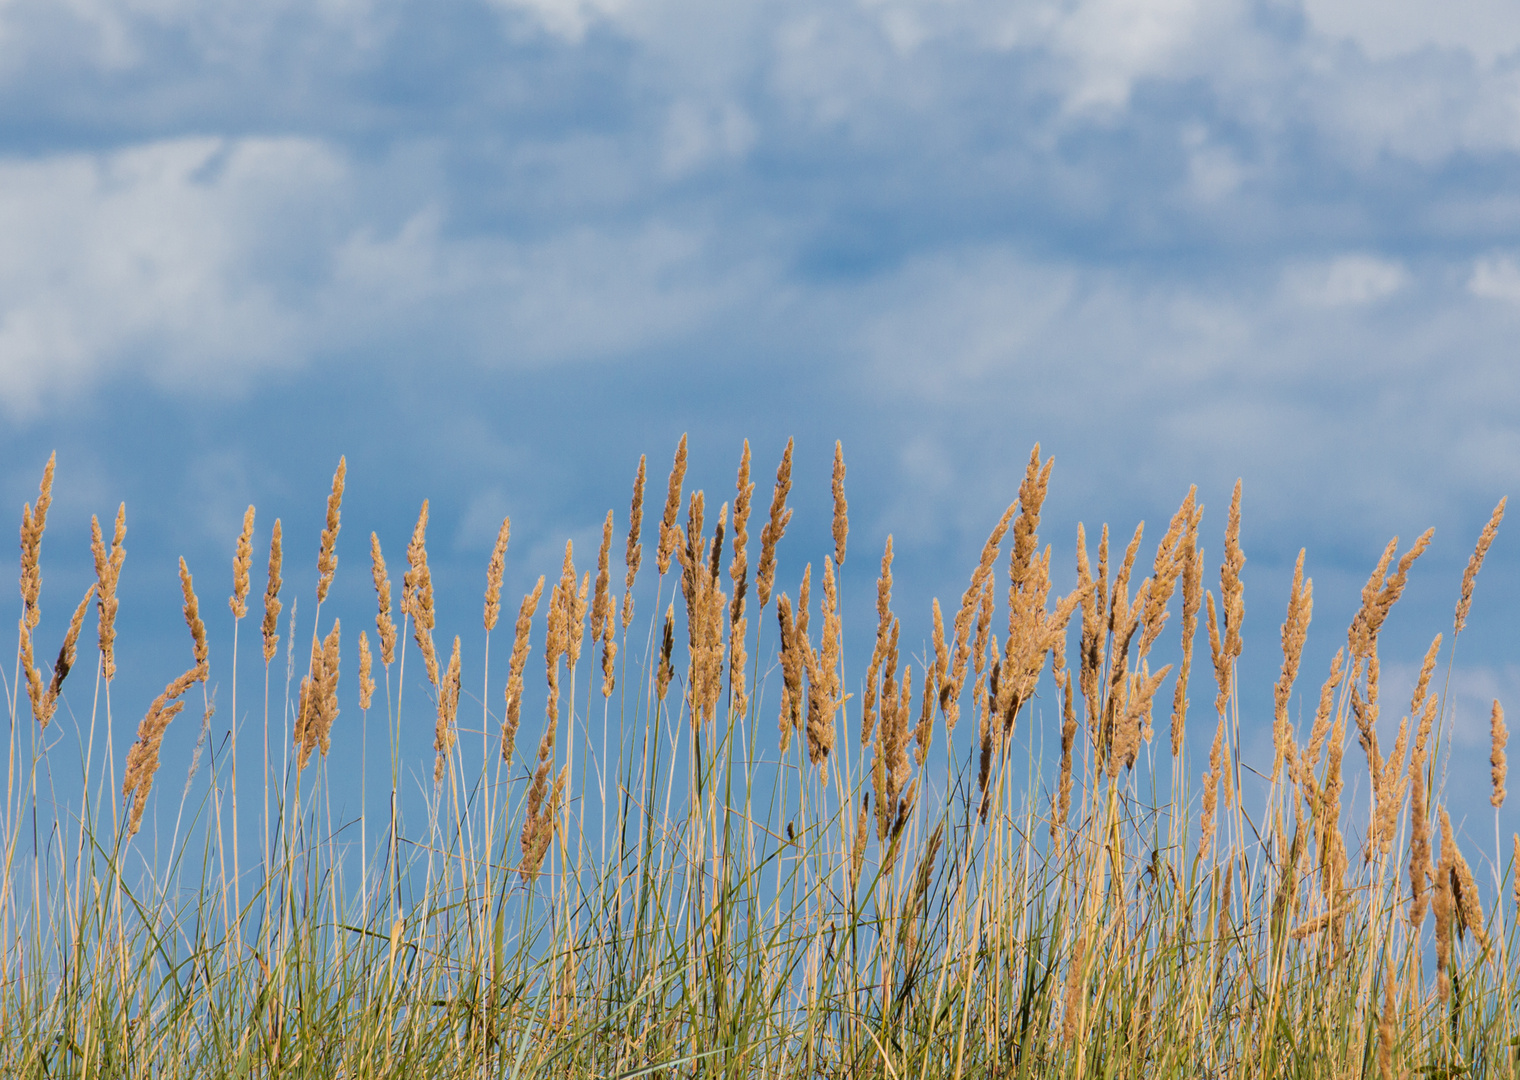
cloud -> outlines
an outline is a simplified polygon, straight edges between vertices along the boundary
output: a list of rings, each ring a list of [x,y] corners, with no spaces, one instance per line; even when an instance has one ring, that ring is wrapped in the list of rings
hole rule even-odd
[[[1284,288],[1295,301],[1309,306],[1336,307],[1367,304],[1387,299],[1402,290],[1408,282],[1408,275],[1403,265],[1397,261],[1361,254],[1339,256],[1329,262],[1291,267],[1284,276]]]

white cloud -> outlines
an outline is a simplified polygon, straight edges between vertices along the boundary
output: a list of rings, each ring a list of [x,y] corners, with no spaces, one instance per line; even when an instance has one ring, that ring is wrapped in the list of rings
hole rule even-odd
[[[1385,299],[1397,293],[1407,285],[1410,276],[1400,262],[1362,254],[1352,254],[1339,257],[1324,263],[1299,265],[1291,268],[1284,274],[1284,284],[1287,292],[1294,300],[1308,306],[1330,308],[1371,303]]]
[[[1412,0],[1304,0],[1304,11],[1314,28],[1326,35],[1355,42],[1371,59],[1384,60],[1429,48],[1464,49],[1485,65],[1520,49],[1520,7],[1507,0],[1443,0],[1438,4]]]
[[[1500,255],[1491,255],[1477,259],[1467,283],[1468,290],[1475,296],[1520,303],[1520,268],[1512,257]]]
[[[34,409],[45,395],[86,385],[130,361],[164,383],[215,382],[248,369],[286,364],[298,334],[299,306],[253,264],[260,255],[278,255],[268,230],[277,227],[292,198],[309,210],[331,196],[343,180],[343,166],[329,151],[305,139],[229,141],[205,138],[155,143],[103,155],[68,155],[38,160],[0,162],[0,229],[8,239],[0,255],[0,399],[12,412]]]

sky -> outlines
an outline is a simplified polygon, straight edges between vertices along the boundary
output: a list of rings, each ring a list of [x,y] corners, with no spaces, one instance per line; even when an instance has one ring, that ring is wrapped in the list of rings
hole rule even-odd
[[[1312,696],[1385,542],[1437,530],[1385,638],[1389,684],[1407,686],[1432,634],[1449,629],[1461,573],[1478,532],[1520,471],[1520,6],[1495,0],[727,0],[3,0],[0,17],[0,489],[19,514],[55,449],[59,476],[44,555],[43,642],[56,641],[89,577],[88,518],[129,506],[118,724],[125,730],[182,665],[176,563],[184,555],[219,618],[243,507],[284,520],[290,588],[311,590],[326,487],[340,454],[349,466],[336,600],[358,620],[369,599],[366,534],[375,529],[397,567],[419,503],[429,497],[441,634],[475,628],[486,559],[502,515],[513,517],[507,596],[556,571],[565,538],[589,555],[607,507],[622,529],[638,455],[648,453],[657,496],[678,437],[690,433],[693,483],[728,499],[743,439],[750,438],[763,493],[788,436],[797,439],[796,520],[782,576],[828,551],[828,473],[835,439],[845,446],[853,534],[843,588],[868,641],[876,559],[892,533],[905,632],[927,636],[929,599],[956,602],[987,531],[1013,497],[1032,445],[1057,458],[1043,529],[1069,582],[1076,523],[1161,527],[1193,483],[1207,507],[1203,541],[1217,563],[1231,486],[1243,481],[1248,691],[1269,702],[1293,561],[1302,546],[1317,594],[1302,690]],[[1453,673],[1458,742],[1485,779],[1488,701],[1520,699],[1513,641],[1520,542],[1512,527],[1495,542]]]

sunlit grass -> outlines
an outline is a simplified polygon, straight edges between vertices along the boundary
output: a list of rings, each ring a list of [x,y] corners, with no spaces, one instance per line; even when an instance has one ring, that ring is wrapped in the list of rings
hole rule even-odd
[[[112,719],[110,655],[93,640],[50,672],[34,660],[37,560],[52,479],[23,525],[23,616],[12,680],[1,903],[0,1073],[12,1077],[389,1076],[1287,1077],[1512,1075],[1514,869],[1495,826],[1495,850],[1459,853],[1434,798],[1451,752],[1437,662],[1458,636],[1433,646],[1414,702],[1381,701],[1377,635],[1422,546],[1384,556],[1335,665],[1328,681],[1288,707],[1313,600],[1300,574],[1287,601],[1276,715],[1245,716],[1234,674],[1242,642],[1238,497],[1226,524],[1220,581],[1207,594],[1198,539],[1203,515],[1190,493],[1151,557],[1079,540],[1078,579],[1058,595],[1036,530],[1050,467],[1033,456],[1017,502],[994,531],[962,601],[900,621],[891,604],[890,555],[851,582],[876,580],[879,620],[866,673],[845,670],[841,605],[847,532],[838,460],[834,544],[798,589],[773,583],[785,526],[790,446],[750,574],[748,445],[731,513],[684,489],[684,440],[661,523],[644,524],[651,548],[636,612],[618,595],[610,520],[595,571],[565,563],[519,610],[512,647],[490,651],[507,529],[489,568],[483,670],[462,665],[453,629],[435,631],[422,517],[395,605],[395,656],[385,663],[386,615],[364,634],[375,668],[357,678],[358,634],[320,611],[333,570],[324,562],[309,640],[266,620],[255,668],[186,650],[186,671],[143,720],[131,762],[158,764],[153,739],[202,741],[182,793],[160,769],[138,832],[120,718]],[[258,608],[258,574],[249,600],[250,515],[234,571],[234,615]],[[436,761],[402,761],[402,725],[435,728]],[[1277,761],[1241,761],[1242,727],[1273,730]],[[44,726],[64,677],[81,738]],[[113,615],[112,545],[100,541],[96,610]],[[1502,788],[1499,765],[1451,760],[1452,776]],[[1207,761],[1188,760],[1183,726],[1203,723],[1215,738]],[[211,738],[212,684],[237,722],[228,741]],[[365,756],[390,754],[389,791],[370,787]],[[321,546],[327,560],[338,537],[341,467]],[[1483,912],[1469,861],[1504,886]],[[204,649],[195,596],[188,574],[183,589],[194,650]],[[1464,583],[1459,632],[1490,529]],[[636,531],[623,562],[639,567]]]

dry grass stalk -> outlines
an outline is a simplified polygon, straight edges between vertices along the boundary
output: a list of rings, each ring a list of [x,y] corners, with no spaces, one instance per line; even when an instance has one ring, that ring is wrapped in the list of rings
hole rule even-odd
[[[1484,951],[1488,950],[1490,943],[1484,927],[1484,919],[1477,886],[1471,870],[1455,841],[1446,808],[1439,808],[1442,838],[1442,865],[1449,863],[1450,890],[1455,923],[1459,938],[1466,932],[1472,932]]]
[[[92,550],[97,577],[97,602],[99,617],[99,645],[102,657],[102,675],[109,684],[115,673],[114,647],[115,633],[115,620],[119,605],[116,593],[125,556],[123,543],[126,531],[125,504],[121,503],[117,513],[112,543],[108,552],[104,543],[98,521],[92,514]]]
[[[1186,716],[1189,703],[1187,688],[1190,680],[1193,645],[1203,596],[1202,581],[1203,553],[1198,544],[1198,530],[1202,514],[1202,507],[1196,505],[1189,521],[1179,555],[1183,562],[1182,575],[1183,606],[1182,611],[1182,656],[1178,676],[1175,685],[1170,727],[1172,755],[1179,757],[1185,732]]]
[[[35,509],[29,504],[24,508],[20,539],[21,553],[21,573],[20,584],[24,605],[20,626],[21,665],[33,714],[44,727],[48,719],[45,709],[45,688],[34,656],[33,633],[40,620],[39,596],[42,579],[40,569],[40,544],[46,525],[46,516],[51,503],[51,494],[56,458],[56,451],[49,459],[44,472]]]
[[[1455,633],[1460,633],[1465,626],[1470,610],[1475,581],[1495,536],[1504,514],[1507,498],[1503,496],[1495,507],[1488,522],[1482,531],[1465,570],[1455,617]]]
[[[1378,1067],[1381,1080],[1396,1080],[1392,1065],[1392,1056],[1398,1024],[1394,994],[1392,973],[1389,969],[1390,965],[1385,964],[1385,970],[1383,978],[1383,1002],[1378,1018]]]
[[[845,560],[848,529],[848,509],[844,489],[844,481],[846,470],[842,452],[842,442],[836,441],[832,480],[833,506],[833,520],[832,535],[835,547],[834,562],[840,568]]]
[[[366,632],[361,628],[359,639],[359,647],[360,659],[359,666],[360,704],[361,710],[368,710],[371,706],[375,685],[372,675],[372,655]]]
[[[523,598],[515,626],[513,644],[505,693],[505,716],[501,733],[501,752],[503,760],[511,761],[517,732],[520,724],[520,713],[523,688],[523,674],[530,645],[531,622],[543,592],[545,577],[541,574],[533,591]]]
[[[488,578],[484,606],[484,628],[488,633],[492,631],[499,620],[500,606],[500,593],[504,574],[505,556],[510,538],[511,523],[509,517],[504,517],[499,529],[488,565]]]
[[[234,563],[234,589],[229,601],[229,606],[235,618],[239,620],[247,614],[247,596],[250,589],[251,542],[255,513],[255,509],[251,504],[245,512],[242,529],[236,544]]]
[[[1516,906],[1520,909],[1520,833],[1514,833],[1512,860],[1512,891]]]
[[[731,708],[733,715],[743,716],[747,714],[748,702],[746,678],[747,656],[745,646],[748,625],[744,614],[748,580],[747,547],[749,538],[747,527],[751,510],[754,484],[750,478],[750,447],[745,440],[736,482],[736,497],[734,505],[734,531],[729,573],[734,592],[729,607],[729,661]]]
[[[1402,595],[1410,568],[1428,546],[1434,530],[1428,528],[1401,558],[1392,574],[1387,569],[1397,548],[1398,538],[1394,537],[1385,549],[1376,568],[1362,590],[1363,603],[1348,632],[1348,641],[1353,661],[1368,657],[1373,651],[1382,626],[1391,608]]]
[[[660,576],[668,572],[675,541],[670,535],[675,526],[687,464],[687,437],[684,433],[679,442],[668,483],[668,490],[660,527],[656,563]]]
[[[1492,704],[1491,719],[1491,753],[1490,757],[1492,786],[1491,803],[1496,809],[1501,807],[1506,797],[1507,762],[1505,750],[1508,736],[1503,709],[1499,701],[1495,699]]]
[[[1388,854],[1396,829],[1398,813],[1402,806],[1409,779],[1405,758],[1409,734],[1409,717],[1404,717],[1401,721],[1393,749],[1382,769],[1382,774],[1374,789],[1377,794],[1373,821],[1369,829],[1364,850],[1364,860],[1369,861],[1374,853],[1384,857]]]
[[[27,632],[34,630],[40,619],[39,599],[41,582],[40,561],[40,545],[52,499],[51,495],[56,459],[55,451],[46,464],[35,509],[29,503],[24,507],[21,534],[21,589],[24,605],[24,622]]]
[[[551,727],[540,744],[539,761],[529,793],[528,810],[521,838],[522,859],[519,866],[519,874],[525,882],[530,883],[535,879],[551,843],[557,826],[559,808],[568,777],[569,768],[568,764],[561,769],[550,788],[548,777],[552,767],[553,740]]]
[[[641,455],[632,493],[629,529],[625,557],[625,591],[623,602],[621,624],[625,633],[632,622],[634,610],[633,589],[641,562],[642,553],[641,534],[643,514],[643,504],[646,482],[646,457]]]
[[[897,646],[900,624],[894,620],[890,636],[881,699],[881,719],[873,747],[872,783],[876,798],[877,836],[883,842],[898,833],[906,822],[916,793],[916,783],[910,783],[911,767],[907,750],[911,736],[909,726],[912,696],[912,666],[904,666],[900,682],[896,676]]]
[[[91,599],[96,595],[97,585],[91,584],[73,614],[64,640],[53,668],[52,677],[44,697],[40,721],[44,728],[56,710],[63,682],[76,662],[78,638],[82,630],[83,621]]]
[[[1169,617],[1169,605],[1178,583],[1186,570],[1188,545],[1187,532],[1196,509],[1196,485],[1190,491],[1171,520],[1168,528],[1157,548],[1150,586],[1140,618],[1142,629],[1137,655],[1144,658],[1159,637]]]
[[[424,498],[407,552],[408,570],[404,573],[401,607],[403,614],[410,616],[413,622],[414,638],[423,656],[429,681],[436,690],[440,685],[439,667],[432,636],[435,620],[433,590],[425,543],[428,514],[428,501]]]
[[[784,753],[788,747],[792,733],[800,728],[802,699],[801,681],[804,662],[804,652],[794,620],[790,598],[783,592],[778,600],[777,612],[780,631],[779,659],[783,676],[781,712],[779,721],[780,749]]]
[[[386,567],[377,534],[371,534],[372,576],[378,604],[376,623],[382,663],[387,667],[394,662],[397,631],[391,614],[392,593]]]
[[[318,564],[319,578],[317,589],[317,597],[319,604],[324,601],[330,587],[337,564],[335,546],[340,526],[340,512],[346,474],[346,459],[341,456],[333,478],[331,493],[327,502],[325,526],[321,536]]]
[[[137,834],[159,761],[159,753],[163,737],[170,722],[183,709],[183,702],[178,700],[196,682],[205,680],[209,673],[206,658],[204,627],[198,615],[198,602],[193,591],[193,582],[181,558],[181,581],[186,621],[192,635],[196,665],[169,683],[152,704],[139,725],[137,738],[129,751],[125,767],[122,793],[124,798],[131,796],[133,800],[127,823],[127,837]]]
[[[590,616],[591,641],[597,642],[603,637],[610,614],[610,555],[613,527],[613,511],[609,510],[605,518],[598,558],[598,569],[594,590]]]
[[[663,702],[674,674],[672,659],[674,635],[674,606],[672,602],[667,609],[664,625],[659,659],[656,672],[656,699]]]
[[[877,606],[878,623],[874,645],[865,680],[861,710],[861,746],[870,745],[874,732],[877,714],[878,687],[882,663],[885,657],[888,638],[894,621],[890,607],[892,584],[893,539],[890,533],[887,538],[877,584]],[[940,649],[943,656],[943,627],[940,623]],[[937,600],[934,611],[938,612]]]
[[[815,660],[810,653],[808,668],[809,682],[809,710],[808,731],[810,754],[816,764],[823,765],[834,744],[835,734],[834,718],[843,700],[840,672],[842,657],[842,621],[840,617],[836,575],[828,555],[824,559],[824,600],[822,611],[824,622],[820,654]]]
[[[281,520],[277,518],[272,527],[268,573],[268,580],[265,596],[262,628],[263,656],[267,667],[274,657],[279,643],[278,620],[283,605],[278,596],[281,588],[282,546]]]
[[[971,629],[984,593],[990,586],[1001,545],[1018,506],[1017,501],[1008,507],[986,541],[954,622],[954,654],[948,679],[940,682],[940,708],[946,720],[947,731],[953,732],[959,713],[959,702],[965,685],[968,663],[972,655]]]
[[[778,469],[768,520],[761,533],[761,554],[757,567],[756,582],[758,598],[762,612],[769,600],[773,590],[776,571],[776,549],[792,516],[792,511],[786,507],[786,500],[790,491],[793,445],[793,440],[789,439]]]
[[[1054,679],[1061,694],[1062,717],[1061,746],[1061,767],[1056,810],[1051,823],[1052,840],[1057,839],[1058,829],[1069,820],[1073,782],[1073,753],[1076,733],[1078,724],[1074,706],[1074,693],[1072,673],[1065,663],[1064,637],[1058,641],[1053,662]]]
[[[435,727],[435,755],[434,785],[441,783],[447,766],[448,759],[457,738],[457,711],[459,702],[461,679],[460,637],[455,636],[451,658],[438,697],[437,719]]]
[[[559,717],[559,659],[568,652],[570,635],[569,626],[574,608],[576,581],[572,557],[572,543],[567,541],[561,578],[551,590],[546,632],[545,655],[546,679],[548,691],[546,710],[549,731],[553,732]]]
[[[1326,911],[1289,930],[1289,937],[1295,940],[1300,940],[1326,929],[1337,918],[1345,914],[1347,910],[1343,905]]]
[[[1281,638],[1284,660],[1279,678],[1274,688],[1274,763],[1268,778],[1275,783],[1284,765],[1289,764],[1296,750],[1288,708],[1292,687],[1297,678],[1312,613],[1312,580],[1306,580],[1303,573],[1305,551],[1301,549],[1296,564],[1286,616],[1281,629]]]
[[[1442,842],[1440,857],[1435,874],[1433,903],[1437,952],[1437,992],[1443,1007],[1448,1003],[1450,995],[1449,965],[1451,960],[1452,928],[1454,917],[1453,886],[1454,878],[1452,856],[1455,844],[1449,840],[1450,826],[1443,807],[1441,814]]]
[[[179,567],[184,601],[184,617],[191,632],[193,643],[193,654],[196,662],[197,680],[204,682],[209,674],[209,652],[204,624],[199,613],[198,600],[193,590],[193,580],[182,556]]]
[[[1225,538],[1225,558],[1221,568],[1221,603],[1225,624],[1225,651],[1231,662],[1239,657],[1242,650],[1241,630],[1244,616],[1243,587],[1240,575],[1246,560],[1239,543],[1242,480],[1237,479],[1229,512]]]
[[[1211,752],[1209,769],[1205,776],[1200,834],[1199,858],[1205,857],[1211,847],[1214,835],[1220,778],[1224,775],[1228,767],[1228,751],[1224,744],[1224,718],[1220,716]]]
[[[1411,780],[1411,794],[1409,812],[1411,839],[1410,843],[1408,871],[1410,887],[1409,923],[1413,931],[1417,933],[1423,921],[1428,901],[1427,888],[1435,874],[1431,851],[1429,814],[1427,804],[1425,775],[1423,769],[1412,765],[1410,772]]]
[[[330,729],[338,714],[337,693],[339,670],[340,620],[334,620],[333,627],[318,649],[314,649],[308,675],[301,682],[293,741],[299,748],[297,770],[305,769],[314,748],[325,758],[330,747]]]

